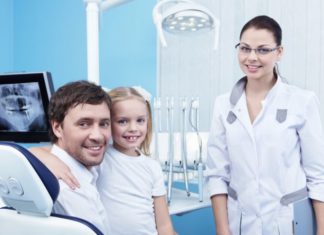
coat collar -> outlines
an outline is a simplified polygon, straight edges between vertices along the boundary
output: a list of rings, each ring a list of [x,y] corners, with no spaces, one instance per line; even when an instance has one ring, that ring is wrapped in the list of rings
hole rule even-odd
[[[246,76],[242,78],[234,85],[234,86],[231,92],[230,97],[230,103],[234,106],[235,106],[242,95],[245,89],[245,87],[247,82],[247,78]]]
[[[237,104],[243,93],[244,93],[247,81],[247,77],[245,76],[238,80],[238,81],[234,86],[231,92],[230,97],[230,103],[234,106]],[[282,78],[279,75],[274,86],[272,87],[267,96],[269,97],[269,95],[272,97],[276,90],[277,91],[280,84],[284,82]]]

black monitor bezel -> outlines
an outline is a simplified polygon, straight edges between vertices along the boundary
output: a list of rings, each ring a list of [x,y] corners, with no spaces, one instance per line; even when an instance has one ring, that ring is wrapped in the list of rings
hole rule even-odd
[[[42,100],[43,108],[46,116],[46,120],[48,120],[48,111],[47,113],[48,108],[49,100],[54,91],[53,83],[52,78],[50,72],[34,72],[32,73],[20,73],[0,74],[0,84],[15,84],[24,83],[37,82],[39,86]],[[0,141],[8,141],[28,143],[46,142],[51,141],[48,134],[48,130],[44,131],[29,131],[25,132],[13,131],[8,132],[0,130]],[[48,128],[51,128],[49,122],[48,124]]]

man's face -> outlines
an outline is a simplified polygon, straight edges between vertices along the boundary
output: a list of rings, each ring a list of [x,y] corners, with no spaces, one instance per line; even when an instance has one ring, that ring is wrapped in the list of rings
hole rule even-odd
[[[86,104],[80,104],[69,109],[62,123],[52,122],[53,133],[57,136],[58,140],[56,144],[63,149],[74,158],[86,167],[97,165],[101,163],[111,134],[110,117],[110,112],[106,103],[96,105]]]

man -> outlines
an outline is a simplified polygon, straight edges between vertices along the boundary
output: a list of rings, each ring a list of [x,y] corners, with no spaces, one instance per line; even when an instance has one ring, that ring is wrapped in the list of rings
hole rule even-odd
[[[101,163],[111,135],[110,122],[110,113],[111,101],[108,95],[101,87],[86,81],[79,81],[69,83],[63,86],[56,91],[50,100],[48,111],[49,120],[51,125],[50,136],[53,145],[50,153],[55,155],[69,167],[72,173],[80,183],[81,187],[74,190],[61,180],[59,180],[60,186],[60,192],[57,201],[54,206],[54,212],[59,213],[66,214],[84,219],[92,223],[105,234],[109,234],[110,229],[105,210],[96,187],[96,182],[98,175],[95,167]],[[35,148],[30,150],[43,161],[45,159],[41,157],[40,149]]]

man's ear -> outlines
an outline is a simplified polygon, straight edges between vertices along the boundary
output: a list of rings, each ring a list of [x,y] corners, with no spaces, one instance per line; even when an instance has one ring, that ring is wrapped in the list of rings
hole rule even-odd
[[[60,139],[62,136],[62,123],[60,123],[56,121],[51,121],[51,124],[53,132],[58,139]]]

